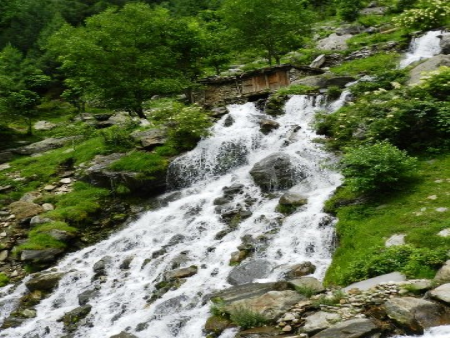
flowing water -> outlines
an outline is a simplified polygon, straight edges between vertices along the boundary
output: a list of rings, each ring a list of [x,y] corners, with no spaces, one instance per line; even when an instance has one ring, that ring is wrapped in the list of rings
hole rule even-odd
[[[406,67],[415,62],[425,59],[427,59],[439,54],[441,52],[440,41],[440,35],[442,35],[443,31],[430,31],[420,37],[413,39],[410,45],[409,50],[404,57],[400,63],[400,68],[402,69]]]
[[[212,292],[229,287],[227,277],[232,269],[229,265],[230,254],[240,245],[242,236],[265,239],[258,244],[253,259],[264,259],[273,266],[273,271],[260,281],[278,281],[289,265],[310,261],[317,266],[315,276],[321,278],[330,262],[333,243],[333,220],[322,212],[323,204],[340,183],[341,176],[324,166],[333,162],[332,156],[322,150],[310,125],[317,110],[328,109],[322,96],[295,96],[286,103],[286,113],[275,120],[281,127],[266,136],[260,132],[260,119],[269,117],[256,109],[253,103],[229,106],[230,113],[213,127],[211,137],[201,141],[195,149],[174,163],[169,176],[171,184],[180,189],[160,198],[167,205],[147,213],[107,240],[68,256],[55,267],[57,271],[66,273],[56,290],[36,307],[37,317],[26,321],[22,326],[1,331],[0,338],[64,337],[63,324],[57,320],[78,306],[78,295],[87,290],[97,289],[97,295],[88,302],[93,307],[87,318],[88,325],[82,326],[74,333],[74,337],[92,338],[107,337],[125,330],[143,338],[202,338],[202,328],[208,315],[209,306],[201,299]],[[289,190],[307,197],[308,203],[297,212],[283,220],[281,215],[275,211],[281,192],[265,194],[254,183],[249,173],[254,164],[274,153],[288,154],[298,170],[298,184]],[[227,207],[247,212],[248,217],[221,239],[215,237],[218,232],[229,228],[217,213],[213,200],[224,195],[223,188],[235,184],[244,186]],[[148,302],[156,283],[161,281],[165,272],[179,266],[193,266],[199,267],[197,274],[189,278],[177,289],[168,292],[153,303]],[[15,289],[4,289],[0,316],[5,318],[15,306],[15,302],[26,288],[22,285]],[[106,279],[94,281],[93,265],[106,256]],[[132,259],[128,270],[124,270],[122,264],[127,258]],[[344,97],[330,109],[337,109],[344,101]],[[233,336],[233,332],[226,332],[223,337]]]

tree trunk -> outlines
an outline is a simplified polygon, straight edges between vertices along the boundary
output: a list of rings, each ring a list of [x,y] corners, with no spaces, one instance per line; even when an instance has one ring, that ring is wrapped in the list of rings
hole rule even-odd
[[[32,122],[31,118],[28,118],[27,121],[28,126],[27,135],[30,136],[32,135]]]
[[[144,113],[142,106],[141,106],[134,108],[134,112],[138,115],[139,118],[143,119],[147,119],[147,118]]]
[[[275,56],[276,64],[279,65],[281,64],[281,57],[278,55]]]

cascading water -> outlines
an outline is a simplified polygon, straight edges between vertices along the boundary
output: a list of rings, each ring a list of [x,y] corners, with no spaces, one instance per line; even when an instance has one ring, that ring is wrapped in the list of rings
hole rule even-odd
[[[413,39],[410,45],[409,50],[404,57],[400,63],[399,68],[402,69],[417,61],[430,58],[440,53],[441,52],[440,41],[440,36],[444,32],[440,31],[430,31],[420,37]]]
[[[330,262],[334,231],[331,218],[322,212],[323,204],[340,183],[341,176],[324,165],[334,160],[313,140],[319,137],[309,128],[316,111],[326,109],[325,99],[320,96],[295,96],[286,103],[286,114],[276,119],[280,127],[267,135],[261,134],[259,122],[268,117],[256,109],[252,103],[231,106],[229,116],[219,121],[213,129],[211,137],[200,142],[197,148],[174,163],[171,172],[171,180],[175,186],[186,187],[169,196],[173,201],[164,207],[144,214],[141,218],[107,240],[68,256],[55,269],[65,274],[56,290],[36,307],[37,316],[24,322],[20,327],[3,330],[0,336],[9,338],[64,337],[63,324],[57,319],[79,306],[78,295],[91,289],[95,295],[88,301],[92,308],[85,325],[81,325],[70,337],[97,338],[106,337],[126,331],[143,338],[202,338],[202,328],[208,315],[209,305],[202,300],[211,292],[229,287],[227,277],[232,269],[229,265],[230,256],[241,243],[241,238],[246,235],[265,238],[252,259],[265,259],[273,268],[263,281],[277,281],[289,265],[310,261],[317,266],[315,277],[322,277]],[[254,183],[249,173],[254,164],[274,153],[282,153],[289,156],[300,170],[299,183],[289,190],[306,196],[308,203],[297,212],[283,220],[282,215],[275,211],[281,192],[265,195]],[[239,192],[227,207],[247,211],[247,217],[236,227],[230,227],[223,222],[212,201],[223,195],[223,187],[242,184]],[[194,266],[198,266],[198,272],[184,281],[177,289],[171,290],[152,303],[149,299],[157,283],[163,280],[164,273],[178,267]],[[14,307],[14,301],[26,291],[22,283],[15,291],[11,288],[3,292],[3,302],[12,306],[3,306],[0,320],[4,320]],[[106,263],[106,277],[94,280],[93,266],[101,259]],[[223,334],[223,338],[234,336],[229,330]],[[227,230],[223,236],[215,236],[220,230]],[[225,126],[226,119],[234,121],[231,126]],[[130,267],[124,268],[127,259]]]

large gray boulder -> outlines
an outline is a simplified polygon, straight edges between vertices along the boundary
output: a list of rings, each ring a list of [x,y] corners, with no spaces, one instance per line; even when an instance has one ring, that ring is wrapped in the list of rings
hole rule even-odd
[[[134,335],[126,332],[119,332],[121,333],[112,336],[109,338],[136,338],[138,337]]]
[[[435,289],[431,290],[429,293],[429,295],[433,298],[446,303],[449,304],[450,304],[450,283],[448,283],[440,286]]]
[[[64,249],[58,248],[47,248],[49,249],[33,250],[22,250],[21,253],[20,259],[25,262],[37,264],[44,263],[50,263],[56,261],[59,255],[61,255],[64,251]]]
[[[329,328],[334,325],[341,320],[340,314],[330,312],[320,311],[306,317],[304,326],[301,329],[301,331],[310,335],[317,333],[321,331]]]
[[[248,262],[235,267],[230,273],[227,279],[228,282],[233,285],[240,285],[244,284],[251,283],[255,280],[267,277],[273,269],[273,265],[269,262],[265,260],[260,259]]]
[[[410,297],[396,297],[388,300],[385,304],[385,309],[388,316],[390,318],[400,325],[404,327],[407,333],[415,333],[422,334],[424,329],[448,323],[448,318],[446,318],[444,310],[442,306],[426,300]]]
[[[441,38],[440,44],[441,50],[441,54],[445,54],[446,55],[450,54],[450,33],[444,33]]]
[[[343,51],[348,49],[348,47],[346,41],[350,39],[353,35],[349,34],[338,35],[334,33],[329,36],[328,37],[318,41],[316,47],[316,48],[320,50],[335,51]]]
[[[81,137],[79,136],[70,136],[72,137],[50,138],[23,147],[12,149],[11,151],[17,154],[24,155],[30,155],[44,152],[50,150],[62,147],[75,141]]]
[[[322,292],[326,290],[322,283],[317,279],[313,277],[305,276],[306,277],[302,277],[288,281],[289,285],[290,285],[297,289],[308,289],[318,293]]]
[[[257,297],[265,294],[270,291],[285,291],[289,289],[287,283],[283,282],[277,283],[251,283],[242,285],[234,286],[230,288],[216,292],[208,296],[207,298],[213,301],[219,301],[227,305],[245,299]]]
[[[420,84],[423,73],[430,72],[436,70],[442,66],[450,67],[450,55],[438,55],[429,59],[417,66],[413,68],[410,72],[410,77],[407,83],[410,85]]]
[[[363,291],[368,290],[382,283],[391,282],[401,282],[406,281],[406,276],[402,274],[399,272],[394,272],[392,273],[391,273],[379,276],[359,282],[351,284],[344,288],[344,291],[348,291],[352,289],[358,289]]]
[[[138,131],[133,132],[130,136],[136,141],[141,143],[142,147],[149,150],[155,148],[156,146],[160,146],[164,144],[167,140],[165,131],[160,129],[148,129],[150,130]]]
[[[439,269],[434,279],[439,282],[450,282],[450,260],[447,260],[443,266]]]
[[[43,212],[43,208],[39,205],[31,202],[21,201],[17,201],[12,203],[9,205],[10,212],[15,215],[17,220],[21,221],[23,220],[30,219],[35,216]]]
[[[331,327],[320,332],[311,338],[372,338],[379,337],[378,333],[379,331],[378,327],[369,319],[353,319],[351,320],[345,321],[334,325]]]
[[[306,178],[306,174],[294,166],[289,155],[282,153],[275,153],[265,158],[254,165],[250,172],[250,174],[253,178],[256,184],[265,192],[282,189],[288,189],[300,181]]]
[[[191,267],[182,268],[174,270],[169,271],[164,274],[164,278],[167,280],[171,280],[183,278],[187,278],[197,274],[198,270],[197,266],[189,266]]]
[[[33,127],[35,130],[42,131],[47,131],[52,129],[56,127],[56,124],[46,121],[39,121],[35,123]]]
[[[341,88],[345,88],[345,85],[356,80],[354,77],[348,76],[338,76],[327,74],[323,74],[321,75],[317,75],[305,77],[295,81],[293,81],[293,84],[297,84],[302,85],[314,87],[325,88],[332,86],[337,86]]]
[[[252,312],[261,314],[269,320],[275,320],[285,313],[295,304],[307,298],[294,291],[288,290],[286,291],[271,291],[263,295],[252,298],[237,301],[229,305],[225,306],[224,311],[231,314],[234,310],[245,309],[252,311]]]
[[[54,289],[58,284],[60,280],[64,275],[64,273],[49,273],[45,274],[40,273],[32,275],[31,280],[28,280],[25,284],[28,290],[31,292],[38,290],[41,291],[50,291]]]

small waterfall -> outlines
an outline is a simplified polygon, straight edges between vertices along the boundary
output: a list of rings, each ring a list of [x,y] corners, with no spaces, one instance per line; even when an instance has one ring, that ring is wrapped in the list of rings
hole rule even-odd
[[[200,142],[197,148],[175,162],[171,172],[171,185],[180,187],[176,194],[171,193],[168,205],[147,213],[103,242],[69,255],[55,267],[56,271],[65,273],[56,290],[36,306],[37,316],[27,320],[19,327],[2,330],[1,338],[54,338],[66,336],[63,325],[59,320],[63,315],[79,306],[78,294],[92,291],[93,295],[88,303],[93,307],[84,324],[69,336],[76,338],[106,338],[125,330],[141,338],[198,338],[204,336],[202,329],[209,312],[209,305],[202,301],[207,294],[229,287],[226,279],[232,269],[228,262],[232,254],[242,242],[241,238],[265,238],[257,247],[252,259],[263,259],[274,267],[263,281],[278,281],[288,266],[310,260],[317,268],[314,276],[322,278],[331,261],[331,254],[334,238],[333,219],[322,211],[323,205],[341,181],[341,176],[326,165],[335,162],[334,157],[323,150],[311,125],[318,110],[336,110],[345,102],[345,92],[338,104],[329,107],[322,96],[294,96],[286,103],[285,114],[275,119],[279,127],[266,136],[260,132],[260,119],[273,119],[256,109],[253,103],[229,106],[230,113],[214,126],[211,137]],[[281,153],[289,156],[305,177],[288,191],[306,196],[308,203],[292,215],[284,217],[275,210],[281,195],[284,191],[265,194],[255,184],[249,173],[254,164],[274,153]],[[237,226],[230,228],[217,211],[213,201],[223,196],[223,188],[239,185],[240,192],[235,195],[229,207],[246,211],[246,215]],[[154,300],[151,296],[158,292],[156,284],[164,280],[164,274],[176,267],[188,267],[194,265],[198,267],[197,273]],[[0,293],[2,308],[0,322],[14,309],[15,302],[27,291],[22,283],[15,289],[11,287]],[[105,262],[105,277],[97,280],[92,266],[101,260]],[[221,338],[231,338],[234,332],[226,331]],[[216,234],[226,230],[222,237]]]
[[[441,52],[440,43],[440,35],[442,35],[443,31],[430,31],[418,38],[414,38],[411,43],[408,51],[400,63],[399,68],[402,69],[417,61],[430,58],[437,55]]]
[[[435,327],[425,330],[425,334],[421,336],[398,336],[394,338],[420,338],[449,338],[450,336],[450,325]]]

